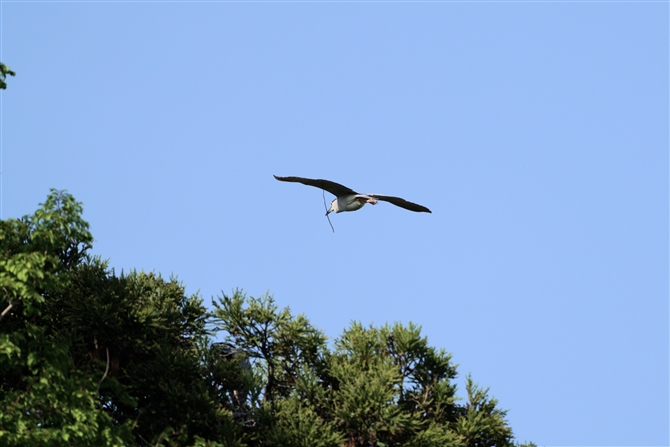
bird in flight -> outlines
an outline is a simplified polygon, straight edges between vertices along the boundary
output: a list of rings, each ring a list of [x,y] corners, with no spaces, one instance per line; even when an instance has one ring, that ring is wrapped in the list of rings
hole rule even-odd
[[[332,212],[338,213],[343,212],[355,211],[361,208],[367,203],[374,205],[381,201],[385,201],[405,209],[416,212],[423,212],[432,213],[429,209],[423,206],[398,197],[380,195],[376,194],[360,194],[345,186],[328,180],[318,179],[312,179],[297,177],[281,177],[274,175],[275,179],[286,182],[294,182],[316,187],[329,192],[336,196],[326,213],[326,216]]]

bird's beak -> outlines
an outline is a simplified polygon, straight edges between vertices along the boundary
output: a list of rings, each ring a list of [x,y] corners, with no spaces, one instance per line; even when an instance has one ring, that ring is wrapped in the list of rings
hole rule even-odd
[[[328,210],[325,215],[326,216],[328,216],[331,211],[329,210]]]

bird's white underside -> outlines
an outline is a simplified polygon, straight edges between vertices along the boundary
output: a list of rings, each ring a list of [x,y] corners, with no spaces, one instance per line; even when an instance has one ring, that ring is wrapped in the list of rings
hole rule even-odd
[[[331,202],[331,206],[329,211],[338,213],[342,212],[346,212],[355,211],[363,207],[366,203],[377,204],[377,200],[367,195],[363,194],[357,194],[355,195],[348,195],[339,197],[335,199]]]

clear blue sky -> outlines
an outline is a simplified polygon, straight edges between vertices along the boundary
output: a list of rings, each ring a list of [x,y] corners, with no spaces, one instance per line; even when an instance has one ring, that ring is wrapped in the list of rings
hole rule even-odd
[[[2,96],[2,217],[31,214],[52,188],[66,189],[82,202],[96,240],[94,250],[118,270],[135,268],[177,275],[191,293],[199,291],[205,300],[238,287],[253,295],[273,293],[279,305],[305,315],[332,338],[353,320],[376,325],[394,321],[419,323],[432,345],[445,348],[459,366],[459,385],[468,372],[498,399],[520,441],[531,440],[541,445],[669,445],[669,376],[668,287],[669,7],[664,2],[508,2],[504,3],[324,2],[173,2],[2,2],[2,60],[18,73]],[[397,195],[432,208],[433,214],[412,213],[385,203],[333,216],[334,235],[326,222],[320,189],[274,181],[272,174],[331,179],[361,192]]]

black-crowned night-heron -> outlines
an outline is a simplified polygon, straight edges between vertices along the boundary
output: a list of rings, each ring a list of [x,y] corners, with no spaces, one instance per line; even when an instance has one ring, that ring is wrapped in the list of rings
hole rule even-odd
[[[379,201],[385,201],[405,209],[416,212],[425,212],[432,213],[429,209],[421,205],[397,197],[374,194],[360,194],[345,186],[328,180],[318,179],[312,179],[297,177],[280,177],[275,175],[276,180],[287,182],[295,182],[316,187],[329,192],[336,196],[326,213],[326,215],[332,212],[338,213],[342,212],[355,211],[361,208],[367,203],[374,205]]]

